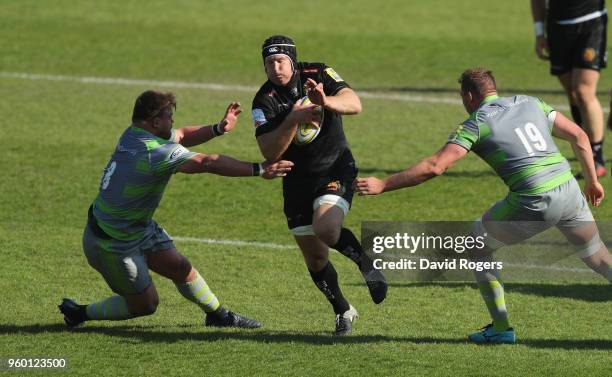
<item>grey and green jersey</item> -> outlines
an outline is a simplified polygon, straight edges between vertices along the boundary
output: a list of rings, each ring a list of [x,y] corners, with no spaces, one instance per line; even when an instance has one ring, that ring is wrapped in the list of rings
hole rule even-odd
[[[196,155],[174,141],[174,132],[169,140],[162,139],[138,127],[130,126],[122,135],[110,160],[105,169],[100,182],[99,193],[93,204],[93,214],[100,228],[112,238],[124,241],[130,241],[138,239],[155,230],[151,219],[161,199],[166,186],[172,174],[186,161]]]
[[[572,179],[570,165],[560,153],[551,135],[556,112],[548,105],[537,98],[521,95],[510,97],[499,97],[495,95],[487,97],[478,109],[449,136],[448,143],[454,143],[474,152],[492,167],[503,180],[512,192],[523,194],[536,194],[548,191]]]

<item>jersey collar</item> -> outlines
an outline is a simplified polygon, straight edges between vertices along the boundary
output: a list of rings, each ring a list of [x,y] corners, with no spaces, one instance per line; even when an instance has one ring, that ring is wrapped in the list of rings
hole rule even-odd
[[[132,132],[146,135],[164,142],[172,141],[174,140],[175,130],[173,129],[171,130],[171,134],[170,139],[165,139],[161,137],[155,135],[147,130],[144,129],[137,126],[136,126],[132,123],[129,128]]]
[[[492,94],[494,95],[490,95],[486,97],[485,97],[481,104],[481,107],[484,104],[491,102],[499,98],[500,97],[496,94]]]
[[[286,86],[279,86],[275,84],[268,80],[272,86],[277,92],[282,93],[288,96],[294,101],[298,101],[296,100],[300,98],[301,91],[300,93],[300,82],[299,71],[295,70],[292,77]]]
[[[470,119],[475,119],[477,113],[480,108],[481,107],[485,104],[489,103],[499,98],[500,97],[496,94],[492,94],[494,95],[490,95],[484,98],[479,107],[479,108],[470,114]]]
[[[132,123],[129,128],[134,132],[149,133],[149,132],[141,128],[136,126]]]

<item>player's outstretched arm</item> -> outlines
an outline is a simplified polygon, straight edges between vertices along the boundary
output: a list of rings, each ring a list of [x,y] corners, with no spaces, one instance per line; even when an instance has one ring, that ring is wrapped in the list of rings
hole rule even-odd
[[[268,161],[275,161],[279,159],[289,146],[295,135],[298,123],[310,123],[318,120],[319,114],[315,111],[316,105],[310,104],[306,105],[302,105],[296,102],[291,111],[277,128],[272,131],[257,136],[258,145],[263,156]]]
[[[322,106],[327,110],[346,115],[351,115],[360,113],[362,110],[362,106],[359,98],[353,90],[349,88],[342,88],[334,96],[327,96],[324,91],[322,82],[317,84],[314,80],[309,78],[306,83],[307,94],[312,103]]]
[[[422,160],[403,171],[392,175],[382,180],[374,177],[360,178],[356,179],[356,189],[359,195],[377,195],[382,193],[399,189],[405,187],[415,186],[437,176],[441,175],[455,162],[464,156],[469,152],[466,149],[458,145],[449,143],[447,144],[435,154]]]
[[[187,126],[175,130],[175,141],[186,147],[198,145],[206,142],[217,136],[219,136],[229,132],[236,126],[239,115],[242,111],[238,102],[231,102],[227,108],[223,118],[219,123],[213,125],[195,126]]]
[[[583,175],[585,179],[585,185],[584,192],[591,205],[598,206],[604,198],[604,189],[598,181],[595,170],[595,166],[592,154],[590,143],[587,135],[580,127],[561,113],[556,112],[552,133],[556,137],[563,139],[571,143],[575,156],[580,163]]]
[[[266,179],[285,176],[291,169],[293,163],[289,161],[283,160],[275,162],[251,163],[237,160],[228,156],[212,154],[213,155],[198,154],[188,160],[179,167],[177,171],[188,174],[205,173],[210,173],[224,176],[235,177],[260,176]]]

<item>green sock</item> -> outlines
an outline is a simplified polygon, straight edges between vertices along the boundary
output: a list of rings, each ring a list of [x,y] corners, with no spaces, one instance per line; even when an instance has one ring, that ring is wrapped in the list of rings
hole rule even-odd
[[[197,272],[196,278],[189,282],[182,284],[175,284],[179,292],[187,299],[195,303],[203,309],[207,313],[212,313],[220,307],[219,301],[200,274]]]
[[[86,312],[88,319],[95,320],[122,320],[131,318],[126,301],[122,296],[112,296],[98,302],[87,305]]]
[[[493,320],[493,326],[498,331],[504,331],[510,327],[504,297],[504,289],[502,284],[499,280],[482,281],[478,281],[478,287]]]

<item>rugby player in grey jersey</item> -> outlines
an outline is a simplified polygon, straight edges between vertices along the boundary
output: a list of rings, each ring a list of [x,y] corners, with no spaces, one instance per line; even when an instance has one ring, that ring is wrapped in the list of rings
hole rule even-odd
[[[510,189],[507,197],[493,205],[474,225],[476,236],[484,237],[486,248],[473,258],[483,261],[490,261],[492,252],[505,244],[517,243],[555,225],[576,249],[579,257],[593,270],[612,282],[612,257],[602,241],[587,202],[571,172],[568,162],[559,152],[552,136],[568,141],[581,165],[585,180],[584,194],[590,203],[598,207],[604,197],[604,190],[598,181],[587,135],[574,123],[537,98],[520,95],[512,97],[498,97],[494,78],[490,70],[478,68],[465,71],[460,77],[461,95],[465,109],[470,115],[450,136],[446,144],[437,152],[403,171],[381,180],[374,177],[356,179],[356,190],[361,195],[375,195],[405,187],[415,186],[442,174],[454,163],[472,151],[489,164]],[[514,343],[516,339],[514,331],[509,324],[504,298],[504,291],[497,269],[474,272],[479,288],[494,322],[468,338],[477,343]]]
[[[284,160],[273,163],[252,163],[239,161],[227,156],[190,152],[186,147],[198,145],[230,131],[235,127],[241,111],[237,102],[230,103],[222,120],[214,125],[190,126],[173,130],[173,110],[177,107],[174,94],[146,90],[136,100],[132,117],[132,123],[123,133],[100,181],[99,193],[91,205],[83,237],[83,248],[89,264],[100,273],[116,295],[88,305],[80,305],[69,299],[64,299],[59,308],[67,325],[73,327],[89,320],[121,320],[154,314],[159,301],[157,292],[149,274],[149,269],[173,281],[180,293],[201,308],[206,314],[205,322],[206,326],[253,328],[262,326],[259,322],[226,310],[190,261],[178,252],[171,237],[152,218],[169,180],[174,173],[211,173],[226,176],[260,176],[266,179],[287,175],[293,164]]]

